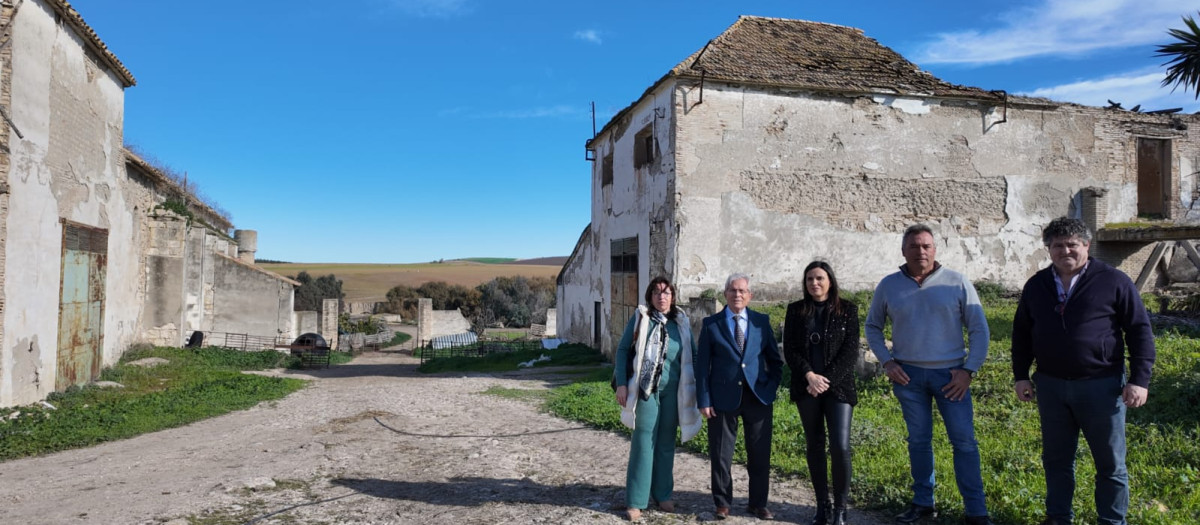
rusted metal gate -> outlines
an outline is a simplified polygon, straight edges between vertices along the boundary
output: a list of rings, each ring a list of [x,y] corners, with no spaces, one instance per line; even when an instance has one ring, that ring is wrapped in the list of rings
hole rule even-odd
[[[610,299],[609,334],[612,348],[602,349],[606,355],[615,355],[615,347],[619,342],[628,321],[632,316],[639,302],[638,289],[638,237],[631,237],[611,241],[610,262]]]
[[[107,255],[107,231],[64,221],[63,246],[57,360],[56,390],[61,391],[72,385],[85,383],[98,377],[102,363],[103,321]]]

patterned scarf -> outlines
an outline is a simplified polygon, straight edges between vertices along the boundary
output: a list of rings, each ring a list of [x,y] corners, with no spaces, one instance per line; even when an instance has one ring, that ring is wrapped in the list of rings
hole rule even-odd
[[[657,323],[656,327],[650,332],[645,349],[640,370],[639,385],[639,391],[640,397],[643,401],[648,400],[657,389],[667,348],[667,319],[663,313],[657,310],[651,310],[651,320]]]

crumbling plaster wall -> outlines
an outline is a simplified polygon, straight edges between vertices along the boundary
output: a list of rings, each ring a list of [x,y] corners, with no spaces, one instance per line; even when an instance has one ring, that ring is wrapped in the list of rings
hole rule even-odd
[[[1129,217],[1136,214],[1136,166],[1130,156],[1137,143],[1130,126],[1103,109],[1028,103],[1010,106],[1004,123],[1002,108],[969,102],[891,97],[835,97],[707,82],[701,104],[694,84],[678,85],[673,109],[679,121],[676,157],[679,210],[679,282],[684,298],[721,285],[729,273],[742,270],[755,278],[756,299],[790,298],[801,294],[802,270],[812,259],[827,259],[837,271],[843,288],[869,288],[901,264],[900,235],[905,226],[918,221],[931,225],[939,241],[939,260],[975,279],[992,279],[1016,287],[1048,259],[1040,244],[1040,228],[1054,217],[1076,212],[1072,203],[1083,186],[1103,187],[1113,192],[1108,217]],[[1165,116],[1134,117],[1152,122],[1136,124],[1161,129]],[[1194,159],[1195,144],[1181,139],[1181,156]]]
[[[53,10],[41,0],[26,1],[12,23],[11,36],[12,57],[10,82],[12,119],[25,138],[8,135],[10,206],[5,236],[3,339],[0,343],[0,407],[40,400],[55,389],[63,219],[108,231],[108,251],[104,308],[102,360],[105,365],[113,363],[136,336],[140,303],[137,299],[138,260],[132,256],[138,226],[130,203],[121,190],[123,173],[122,162],[123,82],[84,50],[84,41],[66,26],[56,24]]]
[[[558,299],[561,311],[559,333],[568,340],[593,344],[593,332],[582,332],[582,325],[591,328],[595,301],[601,301],[602,349],[611,348],[617,341],[611,341],[608,328],[614,322],[624,324],[627,319],[611,320],[611,294],[608,289],[611,272],[611,240],[638,237],[638,283],[647,283],[652,276],[673,274],[676,266],[674,245],[677,232],[673,173],[675,169],[674,122],[672,114],[672,90],[665,84],[644,97],[612,126],[592,140],[596,161],[592,163],[592,253],[587,257],[591,281],[585,290],[581,281]],[[653,137],[653,153],[646,165],[638,166],[636,149],[646,144],[638,140],[644,132]],[[604,160],[610,154],[612,159],[612,184],[602,184]]]
[[[296,337],[293,321],[294,291],[292,284],[266,271],[222,253],[215,253],[211,258],[213,265],[212,301],[213,305],[212,330],[219,332],[238,333],[262,336],[282,336],[290,340]]]
[[[558,314],[557,332],[559,336],[569,341],[593,344],[594,326],[594,307],[595,302],[602,301],[604,283],[597,269],[599,263],[597,259],[598,248],[597,243],[589,225],[580,238],[571,256],[566,262],[560,272],[556,289],[556,302]]]

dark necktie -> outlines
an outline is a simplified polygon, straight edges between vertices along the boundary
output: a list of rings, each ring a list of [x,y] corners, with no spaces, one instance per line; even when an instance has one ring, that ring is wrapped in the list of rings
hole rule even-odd
[[[745,335],[741,327],[741,324],[738,319],[738,315],[733,318],[734,324],[734,330],[735,342],[737,346],[738,353],[744,353]]]

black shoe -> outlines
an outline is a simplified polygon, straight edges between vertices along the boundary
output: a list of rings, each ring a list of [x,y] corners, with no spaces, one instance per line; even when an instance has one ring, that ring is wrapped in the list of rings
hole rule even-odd
[[[829,525],[829,513],[832,505],[827,501],[825,502],[818,502],[815,513],[809,525]]]
[[[935,508],[920,505],[912,503],[906,511],[896,516],[895,519],[898,523],[909,524],[916,523],[926,518],[936,518],[938,514]]]
[[[846,525],[845,517],[846,513],[846,509],[842,508],[833,510],[832,519],[829,525]]]
[[[967,525],[994,525],[987,514],[982,516],[964,516],[964,523]]]

